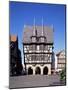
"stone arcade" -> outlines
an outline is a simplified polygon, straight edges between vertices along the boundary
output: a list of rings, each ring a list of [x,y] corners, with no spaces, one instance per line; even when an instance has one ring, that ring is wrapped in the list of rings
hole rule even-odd
[[[24,29],[23,38],[23,46],[24,60],[25,69],[27,73],[27,74],[32,75],[38,75],[36,74],[45,75],[50,75],[52,71],[53,65],[52,67],[53,63],[53,27],[49,26],[44,26],[43,23],[43,19],[42,21],[42,25],[40,26],[35,25],[35,21],[34,20],[34,24],[33,26],[25,25]]]

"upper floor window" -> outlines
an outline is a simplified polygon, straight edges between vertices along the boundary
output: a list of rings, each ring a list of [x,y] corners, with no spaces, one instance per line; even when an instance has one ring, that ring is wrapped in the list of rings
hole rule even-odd
[[[37,50],[39,50],[39,45],[37,45]]]

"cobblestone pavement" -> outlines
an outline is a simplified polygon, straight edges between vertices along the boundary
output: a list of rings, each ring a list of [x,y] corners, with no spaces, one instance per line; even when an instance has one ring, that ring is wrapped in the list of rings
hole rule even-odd
[[[21,88],[30,87],[34,87],[47,86],[54,86],[65,85],[60,83],[60,79],[58,75],[26,75],[24,76],[18,76],[10,77],[9,80],[9,88]]]

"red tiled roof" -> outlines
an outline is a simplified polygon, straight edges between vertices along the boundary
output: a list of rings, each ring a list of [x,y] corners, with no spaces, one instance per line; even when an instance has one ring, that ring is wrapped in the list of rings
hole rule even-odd
[[[10,37],[10,41],[16,41],[17,40],[17,36],[15,35],[11,35]]]

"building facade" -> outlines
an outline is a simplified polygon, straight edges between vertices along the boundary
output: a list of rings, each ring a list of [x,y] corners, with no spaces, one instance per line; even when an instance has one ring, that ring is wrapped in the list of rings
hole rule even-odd
[[[61,51],[56,54],[57,58],[57,69],[60,71],[66,68],[66,60],[65,51],[63,50]]]
[[[10,38],[10,76],[21,75],[22,73],[22,65],[21,56],[21,52],[18,47],[18,37],[14,35],[11,35]]]
[[[34,26],[26,26],[24,27],[23,40],[23,47],[24,59],[25,69],[28,75],[32,75],[30,74],[35,75],[39,74],[42,75],[47,75],[51,74],[52,68],[53,54],[53,28],[48,26],[43,26],[43,24],[40,26],[36,26],[34,23]]]

